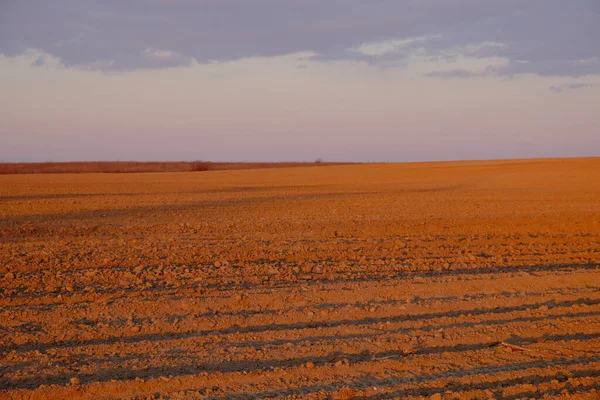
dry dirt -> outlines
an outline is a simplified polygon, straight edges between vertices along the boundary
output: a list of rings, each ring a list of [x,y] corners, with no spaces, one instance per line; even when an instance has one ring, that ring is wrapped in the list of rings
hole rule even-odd
[[[598,399],[600,392],[600,159],[588,159],[365,165],[195,173],[55,175],[0,176],[0,399],[132,398],[207,399],[236,398],[382,399],[389,398],[493,398],[500,399],[561,398]]]

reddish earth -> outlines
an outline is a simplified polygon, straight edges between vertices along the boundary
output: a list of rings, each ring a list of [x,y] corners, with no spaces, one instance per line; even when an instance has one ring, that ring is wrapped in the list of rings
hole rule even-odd
[[[476,399],[600,398],[600,159],[588,159],[364,165],[211,172],[207,173],[9,175],[0,176],[0,399],[123,398],[209,399],[232,398],[384,399],[389,398]]]

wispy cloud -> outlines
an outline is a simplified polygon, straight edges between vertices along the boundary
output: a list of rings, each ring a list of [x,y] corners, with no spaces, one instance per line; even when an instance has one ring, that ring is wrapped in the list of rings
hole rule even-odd
[[[154,58],[165,59],[173,57],[173,53],[171,51],[163,50],[159,50],[155,49],[147,48],[144,52],[150,57]]]
[[[580,89],[598,86],[600,85],[593,83],[568,83],[566,84],[556,85],[550,87],[550,90],[556,93],[560,93],[577,90]]]
[[[475,70],[457,69],[434,71],[425,74],[425,76],[429,77],[449,79],[452,78],[464,78],[483,77],[496,75],[500,67],[492,65],[489,65],[483,68]]]
[[[418,37],[413,37],[400,40],[387,40],[376,42],[364,43],[356,47],[349,49],[348,52],[361,54],[374,57],[381,56],[392,53],[398,53],[404,50],[410,50],[424,46],[428,42],[442,38],[442,36],[438,34],[439,35],[430,35]]]
[[[480,76],[482,75],[475,72],[459,69],[453,69],[455,70],[441,71],[435,71],[424,74],[428,77],[443,78],[468,78]]]

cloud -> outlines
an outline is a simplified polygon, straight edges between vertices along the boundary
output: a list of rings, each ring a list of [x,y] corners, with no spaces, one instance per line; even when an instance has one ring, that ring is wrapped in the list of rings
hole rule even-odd
[[[44,65],[45,65],[45,61],[44,57],[41,57],[41,56],[37,58],[30,64],[33,66],[40,67]]]
[[[464,78],[479,77],[483,76],[483,74],[472,71],[465,70],[461,69],[453,69],[455,70],[439,71],[434,71],[424,74],[428,77],[443,78]]]
[[[427,42],[433,40],[441,38],[441,35],[429,35],[427,36],[406,38],[401,40],[387,40],[378,42],[364,43],[359,46],[348,50],[349,52],[362,54],[367,56],[376,57],[392,53],[392,54],[396,54],[404,50],[409,50],[421,47]]]
[[[165,50],[159,50],[148,48],[144,51],[149,57],[163,59],[165,59],[173,57],[173,53],[169,51]]]
[[[598,86],[598,84],[588,83],[566,83],[568,84],[564,84],[552,86],[549,89],[556,93],[561,93],[575,90],[580,89]]]
[[[95,66],[116,70],[183,66],[195,62],[228,61],[257,56],[268,57],[303,52],[316,53],[314,60],[325,62],[340,60],[362,61],[377,65],[403,65],[415,54],[442,57],[505,58],[508,65],[495,71],[499,76],[527,73],[558,76],[580,76],[600,73],[600,8],[598,0],[428,0],[327,1],[315,0],[231,0],[227,1],[159,0],[57,0],[52,2],[41,0],[9,0],[0,5],[0,53],[10,56],[18,55],[29,49],[39,50],[59,59],[64,66],[84,68]]]
[[[167,67],[184,66],[191,65],[194,61],[192,58],[186,57],[176,52],[162,49],[147,48],[143,51],[143,55],[148,60],[146,65],[151,66],[156,68],[163,67]]]

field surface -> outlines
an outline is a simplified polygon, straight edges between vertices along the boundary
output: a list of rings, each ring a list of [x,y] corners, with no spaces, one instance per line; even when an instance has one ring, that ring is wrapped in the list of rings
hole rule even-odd
[[[136,398],[201,399],[305,398],[360,399],[416,398],[447,399],[600,398],[600,159],[573,159],[332,166],[189,173],[0,175],[0,399]]]

